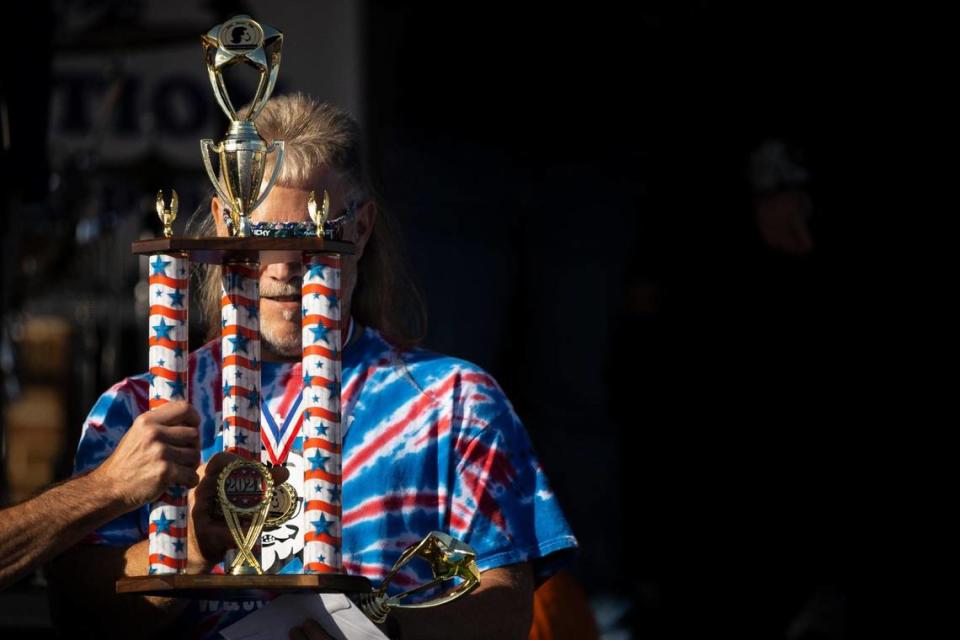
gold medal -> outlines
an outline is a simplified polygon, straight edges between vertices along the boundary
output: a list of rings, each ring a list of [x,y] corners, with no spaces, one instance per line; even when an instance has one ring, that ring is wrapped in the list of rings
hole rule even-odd
[[[261,463],[248,460],[239,459],[232,462],[223,469],[218,478],[218,496],[220,506],[229,529],[237,545],[238,552],[229,569],[233,575],[252,574],[263,574],[260,564],[253,552],[268,516],[274,492],[274,483],[268,468]]]
[[[296,514],[298,499],[298,495],[294,487],[289,483],[284,483],[277,488],[272,497],[265,525],[269,527],[276,527],[281,525],[288,521]]]

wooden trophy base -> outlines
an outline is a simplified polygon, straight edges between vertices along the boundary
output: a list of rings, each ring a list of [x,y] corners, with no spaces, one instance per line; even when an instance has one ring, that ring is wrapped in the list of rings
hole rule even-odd
[[[281,262],[300,262],[304,252],[334,253],[350,255],[355,253],[355,244],[347,242],[328,240],[314,237],[306,238],[281,238],[259,237],[232,238],[220,237],[174,237],[143,240],[132,242],[132,253],[140,255],[162,252],[186,252],[192,262],[218,265],[229,259],[244,259],[257,260],[262,264]]]
[[[220,592],[217,598],[222,598],[224,592],[228,592],[231,598],[243,598],[246,593],[255,591],[337,593],[370,593],[373,587],[366,577],[341,574],[238,575],[192,575],[167,574],[163,575],[134,576],[121,578],[116,582],[116,593],[121,594],[151,595],[182,598],[209,598],[214,591]]]

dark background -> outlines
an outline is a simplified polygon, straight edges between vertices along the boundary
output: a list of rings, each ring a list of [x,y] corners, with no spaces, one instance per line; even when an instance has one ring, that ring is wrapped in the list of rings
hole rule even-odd
[[[893,123],[877,115],[892,90],[897,34],[875,28],[876,12],[809,3],[639,2],[629,10],[601,3],[532,6],[516,3],[369,3],[361,9],[362,117],[378,187],[403,228],[411,263],[426,294],[430,321],[427,347],[478,362],[500,381],[528,429],[584,551],[574,571],[588,591],[607,637],[681,637],[725,631],[747,637],[845,638],[848,600],[877,566],[864,555],[875,494],[873,449],[883,368],[893,348],[882,341],[889,289],[868,237],[894,205],[891,187],[903,181]],[[32,54],[4,73],[3,98],[12,127],[2,155],[6,223],[3,287],[6,401],[17,394],[16,326],[32,313],[70,308],[73,294],[93,311],[72,315],[75,376],[57,383],[70,395],[68,437],[73,437],[94,396],[119,376],[139,371],[147,351],[121,346],[144,343],[136,314],[110,319],[95,310],[127,299],[140,276],[133,261],[123,274],[86,286],[62,275],[80,269],[107,272],[132,235],[159,229],[137,199],[93,197],[99,232],[114,254],[81,246],[80,217],[68,204],[90,176],[152,192],[160,175],[200,175],[201,167],[159,167],[152,157],[126,170],[80,159],[57,169],[67,187],[51,192],[51,167],[41,141],[47,133],[52,35],[31,31]],[[812,199],[811,249],[795,256],[769,245],[759,230],[747,168],[750,154],[767,139],[788,141],[812,176],[799,188]],[[22,24],[57,22],[54,9],[35,2]],[[244,9],[235,3],[210,3],[210,25]],[[19,585],[14,595],[42,591],[35,580]],[[69,445],[58,470],[69,471]]]

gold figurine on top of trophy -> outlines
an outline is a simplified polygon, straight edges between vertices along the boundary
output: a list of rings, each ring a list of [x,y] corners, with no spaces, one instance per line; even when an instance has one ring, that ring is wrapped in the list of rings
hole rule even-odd
[[[245,15],[239,15],[213,28],[202,38],[204,57],[210,82],[220,106],[231,122],[225,139],[216,144],[210,139],[201,140],[201,152],[208,176],[231,217],[233,235],[244,238],[249,235],[249,216],[265,199],[274,185],[282,167],[284,154],[284,141],[266,142],[260,135],[253,121],[264,107],[274,89],[281,59],[282,33]],[[228,94],[223,75],[224,69],[238,63],[245,63],[257,69],[260,75],[256,92],[247,113],[238,114]],[[268,153],[275,150],[276,156],[273,171],[265,187],[261,190]],[[221,179],[214,171],[210,155],[211,151],[219,157]]]
[[[164,236],[169,239],[173,234],[172,226],[177,216],[179,205],[179,199],[176,190],[172,190],[172,194],[169,207],[166,205],[163,190],[158,190],[156,197],[156,210],[157,214],[164,226]]]
[[[318,238],[324,237],[323,228],[326,220],[329,214],[330,204],[330,200],[328,192],[324,190],[322,209],[318,210],[316,199],[315,192],[311,191],[308,200],[308,212],[311,219],[316,224],[316,234]]]

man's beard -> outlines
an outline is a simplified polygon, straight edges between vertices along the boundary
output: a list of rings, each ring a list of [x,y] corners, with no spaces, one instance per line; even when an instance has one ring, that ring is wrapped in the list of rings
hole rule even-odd
[[[293,332],[285,330],[281,331],[274,331],[275,327],[270,324],[261,324],[260,335],[261,333],[261,346],[263,350],[272,355],[279,358],[293,358],[302,356],[302,334],[298,326],[298,330]]]
[[[261,346],[264,351],[278,358],[299,358],[302,354],[302,333],[299,321],[299,311],[285,309],[281,311],[283,324],[296,320],[295,330],[290,330],[290,326],[276,326],[281,323],[264,322],[262,313],[260,326]],[[265,287],[261,284],[260,297],[265,298],[294,297],[299,300],[301,294],[300,281],[298,280],[293,283],[285,284],[272,284]]]

